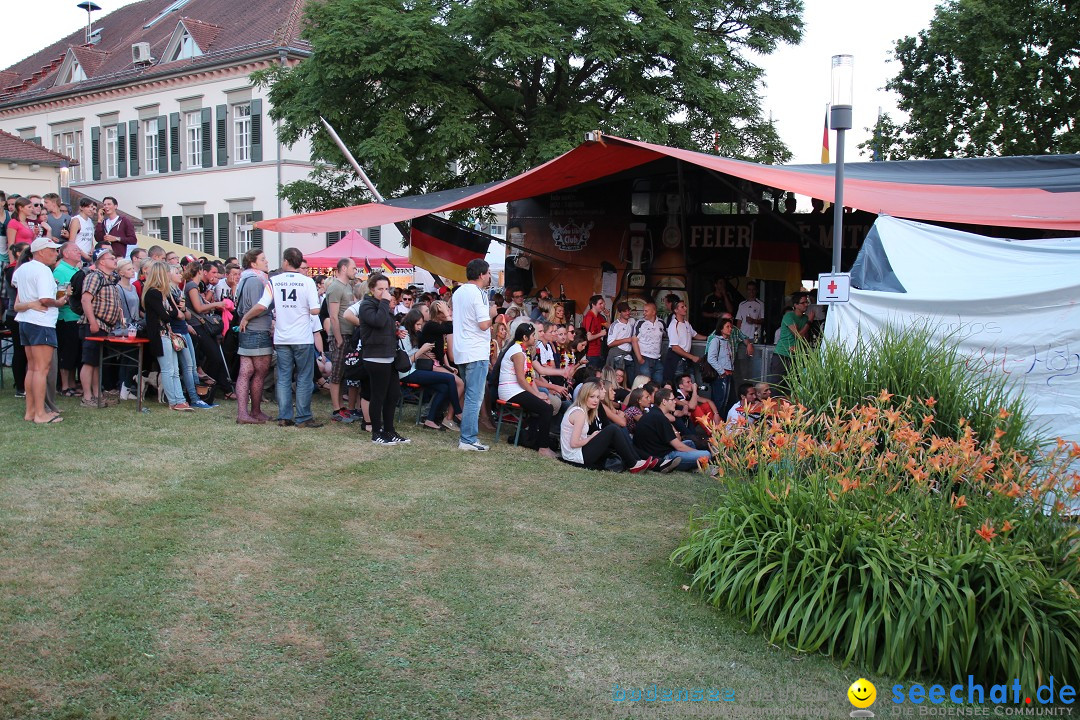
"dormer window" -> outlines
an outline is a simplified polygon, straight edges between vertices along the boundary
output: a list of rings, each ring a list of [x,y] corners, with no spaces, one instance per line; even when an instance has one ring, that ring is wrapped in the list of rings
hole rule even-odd
[[[56,85],[63,85],[75,83],[87,80],[87,74],[72,51],[69,50],[57,74]]]
[[[180,38],[175,52],[170,61],[193,58],[203,54],[201,50],[188,32],[184,30]]]

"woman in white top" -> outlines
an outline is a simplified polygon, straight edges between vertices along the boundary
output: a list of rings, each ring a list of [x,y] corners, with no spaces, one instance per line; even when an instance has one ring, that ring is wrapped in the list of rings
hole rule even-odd
[[[567,462],[593,469],[603,469],[605,460],[611,450],[618,454],[625,468],[634,473],[655,468],[660,472],[669,471],[678,465],[678,461],[661,464],[655,457],[641,458],[637,451],[617,425],[611,424],[605,425],[599,432],[589,433],[589,427],[595,421],[604,391],[603,384],[595,380],[589,380],[583,383],[574,403],[565,414],[561,424],[561,439],[560,446],[562,457]]]
[[[545,396],[535,387],[531,358],[531,351],[535,344],[535,327],[528,322],[518,327],[514,334],[512,343],[504,352],[499,366],[498,393],[499,400],[517,404],[525,410],[525,415],[521,444],[537,450],[542,455],[553,458],[559,457],[547,445],[553,411]]]

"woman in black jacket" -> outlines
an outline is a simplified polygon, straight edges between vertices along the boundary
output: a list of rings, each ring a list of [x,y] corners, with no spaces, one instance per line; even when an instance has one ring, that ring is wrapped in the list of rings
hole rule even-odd
[[[398,337],[397,324],[390,310],[390,290],[388,277],[380,273],[373,273],[368,280],[369,293],[362,301],[359,308],[359,331],[362,342],[362,358],[369,377],[371,391],[370,408],[370,419],[372,427],[372,442],[381,445],[393,445],[411,442],[395,431],[394,418],[400,393],[400,382],[394,366],[394,359]]]
[[[163,262],[157,261],[150,264],[143,286],[142,303],[145,312],[147,336],[150,340],[148,351],[158,358],[160,380],[171,409],[179,411],[193,411],[192,407],[186,403],[180,381],[179,370],[180,361],[169,333],[170,323],[179,318],[179,310],[171,295],[172,284],[169,266]]]

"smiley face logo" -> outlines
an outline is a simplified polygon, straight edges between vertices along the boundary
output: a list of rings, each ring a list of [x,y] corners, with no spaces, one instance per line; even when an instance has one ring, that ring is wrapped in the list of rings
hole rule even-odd
[[[849,700],[853,706],[860,709],[864,709],[870,707],[876,701],[876,689],[874,685],[864,678],[860,678],[851,685],[848,690],[848,696]]]

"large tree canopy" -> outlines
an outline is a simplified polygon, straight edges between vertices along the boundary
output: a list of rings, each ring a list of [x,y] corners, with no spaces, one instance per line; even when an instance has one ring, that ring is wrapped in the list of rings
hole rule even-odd
[[[1075,0],[948,0],[938,7],[929,28],[897,42],[896,57],[903,68],[886,86],[900,94],[899,108],[909,114],[909,121],[897,127],[887,118],[878,128],[887,157],[937,158],[941,157],[1065,153],[1080,151],[1080,129],[1076,126],[1080,105],[1080,3]]]
[[[595,130],[704,150],[718,146],[721,153],[755,160],[782,161],[789,157],[771,122],[762,118],[759,95],[762,72],[749,58],[753,53],[770,54],[779,43],[798,43],[802,32],[802,0],[317,0],[307,4],[305,37],[313,44],[313,55],[293,69],[275,68],[255,78],[270,88],[271,116],[281,121],[281,137],[287,144],[310,135],[315,159],[343,166],[343,157],[320,126],[319,115],[325,116],[384,194],[412,193],[501,179],[576,147],[587,131]],[[317,198],[305,187],[306,203],[329,204],[333,197]]]

